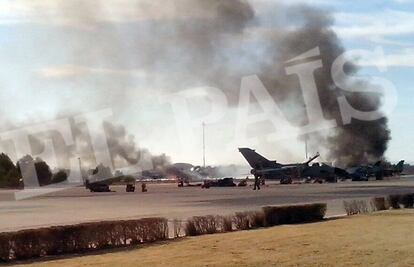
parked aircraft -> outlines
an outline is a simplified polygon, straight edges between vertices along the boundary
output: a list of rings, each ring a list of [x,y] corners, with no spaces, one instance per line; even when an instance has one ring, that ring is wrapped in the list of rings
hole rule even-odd
[[[404,170],[404,165],[405,161],[403,159],[396,164],[393,165],[389,167],[384,168],[384,176],[390,176],[397,175],[401,175],[401,174]]]
[[[126,192],[135,192],[135,183],[136,181],[134,177],[120,174],[114,176],[111,172],[110,168],[106,167],[101,164],[99,164],[87,177],[83,177],[84,187],[92,192],[110,192],[110,185],[126,185]]]
[[[374,164],[362,165],[353,167],[346,169],[349,175],[353,181],[368,181],[369,177],[374,177],[378,180],[382,180],[383,178],[395,175],[399,175],[402,173],[404,166],[404,160],[401,160],[400,162],[391,166],[384,166],[383,161],[378,161]]]
[[[310,166],[309,165],[312,161],[319,157],[319,153],[305,162],[301,163],[282,164],[275,161],[269,160],[256,152],[252,149],[248,148],[239,148],[239,150],[252,168],[251,173],[257,177],[265,179],[272,179],[279,180],[283,183],[291,183],[293,178],[300,178],[323,179],[329,181],[336,181],[336,177],[347,174],[343,169],[335,168],[325,164],[319,164],[317,163]]]

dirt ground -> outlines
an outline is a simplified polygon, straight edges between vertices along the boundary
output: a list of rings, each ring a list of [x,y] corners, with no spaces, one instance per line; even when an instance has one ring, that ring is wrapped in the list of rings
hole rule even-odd
[[[188,238],[177,241],[162,243],[123,251],[109,252],[99,255],[92,255],[34,263],[28,266],[64,267],[69,266],[214,266],[414,266],[414,232],[412,228],[414,221],[414,210],[409,210],[381,212],[370,215],[355,216],[325,222],[301,225],[281,226],[264,229]]]

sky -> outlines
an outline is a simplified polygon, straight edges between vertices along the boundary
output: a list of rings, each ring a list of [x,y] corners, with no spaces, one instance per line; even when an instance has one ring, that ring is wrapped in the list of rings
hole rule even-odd
[[[410,123],[414,110],[411,103],[414,98],[414,91],[412,87],[411,77],[413,73],[414,61],[414,37],[413,33],[414,19],[414,1],[404,0],[396,0],[392,1],[364,1],[354,5],[350,2],[334,3],[337,30],[347,49],[374,49],[377,47],[383,49],[387,65],[387,69],[382,72],[368,68],[363,73],[381,76],[393,82],[396,87],[398,94],[398,105],[389,117],[390,128],[392,132],[392,136],[386,156],[393,161],[405,159],[413,164],[414,158],[413,148],[414,149],[412,133],[414,132],[414,126]]]
[[[131,12],[131,6],[139,11],[139,4],[147,4],[152,1],[108,0],[101,3],[102,11],[85,17],[82,13],[91,13],[95,10],[81,10],[84,6],[80,4],[78,9],[68,4],[66,9],[64,0],[36,0],[32,1],[16,0],[1,0],[0,5],[0,108],[4,130],[13,120],[13,128],[60,117],[68,112],[77,114],[90,111],[111,108],[116,121],[125,125],[140,146],[146,147],[155,154],[166,153],[176,162],[183,161],[201,164],[201,122],[196,120],[191,122],[188,130],[182,131],[182,125],[175,120],[168,102],[171,98],[170,90],[162,91],[163,83],[158,83],[162,74],[149,72],[148,68],[161,69],[169,67],[135,62],[121,51],[131,49],[135,40],[123,38],[125,25],[134,24],[139,30],[148,20],[165,19],[178,19],[172,11],[173,2],[164,2],[151,10],[155,12]],[[398,93],[398,105],[388,117],[392,140],[386,153],[387,158],[394,162],[403,159],[414,164],[414,117],[412,80],[414,63],[414,0],[340,1],[334,0],[296,1],[279,1],[285,4],[304,3],[329,10],[335,19],[333,28],[341,40],[346,50],[359,49],[383,51],[385,60],[381,62],[383,69],[374,68],[375,58],[361,63],[361,74],[384,77],[394,84]],[[234,133],[225,128],[235,115],[235,110],[227,110],[222,123],[206,124],[207,164],[244,163],[235,147],[246,145],[230,143]],[[285,161],[301,161],[303,157],[303,143],[295,138],[278,143],[272,148],[258,145],[257,149],[265,152],[267,156]],[[119,55],[106,46],[107,39],[100,40],[91,18],[103,21],[108,26],[105,30],[120,51]],[[262,7],[278,1],[264,0],[251,0],[253,6]],[[202,113],[210,108],[203,103],[194,102]],[[81,42],[77,41],[79,30],[85,35]],[[191,16],[205,16],[195,9]],[[103,53],[111,60],[99,60]],[[176,57],[186,57],[184,51]],[[143,54],[138,59],[148,60]],[[100,42],[96,49],[93,42]],[[187,84],[179,83],[184,89]],[[242,58],[238,64],[245,64]],[[190,114],[200,118],[200,114]]]

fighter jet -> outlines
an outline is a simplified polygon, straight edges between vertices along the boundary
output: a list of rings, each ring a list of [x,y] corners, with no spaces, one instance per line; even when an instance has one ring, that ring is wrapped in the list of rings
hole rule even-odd
[[[388,176],[401,175],[404,169],[404,165],[405,161],[403,160],[402,160],[398,162],[398,163],[391,166],[387,168],[384,168],[383,172],[384,174],[384,176]]]
[[[315,180],[321,182],[325,181],[326,182],[337,182],[338,178],[340,178],[345,179],[349,177],[349,174],[343,169],[337,167],[333,167],[324,163],[315,163],[311,165],[313,166],[309,166],[303,169],[302,174],[301,176],[308,179],[313,180]]]
[[[176,177],[179,187],[190,186],[201,186],[202,188],[219,187],[232,187],[236,186],[233,177],[215,178],[214,179],[215,169],[216,168],[208,166],[206,167],[198,166],[194,166],[190,164],[182,163],[177,163],[170,166],[167,170],[168,173]]]
[[[178,182],[182,184],[189,184],[192,182],[202,182],[206,177],[206,176],[199,166],[195,166],[191,164],[187,163],[176,163],[169,166],[168,166],[166,171],[168,175],[174,177],[178,180],[180,180]]]
[[[113,175],[110,168],[106,167],[102,164],[99,164],[95,169],[91,170],[89,175],[88,173],[86,177],[82,175],[83,182],[86,189],[90,190],[90,192],[111,192],[110,187],[112,185],[126,185],[126,192],[135,192],[135,178],[131,176],[127,175],[123,175],[122,173],[117,173]]]
[[[404,160],[400,160],[397,164],[392,165],[388,163],[384,163],[380,162],[379,166],[375,169],[374,170],[374,174],[377,179],[379,178],[381,179],[384,177],[388,177],[401,174],[404,168]]]
[[[325,174],[331,173],[335,173],[334,168],[328,170],[328,168],[333,168],[327,165],[320,166],[318,163],[318,165],[308,166],[311,162],[320,156],[319,153],[305,162],[301,163],[285,164],[278,163],[267,159],[253,150],[249,148],[239,148],[239,150],[243,156],[247,161],[252,168],[251,173],[256,177],[264,179],[270,179],[279,180],[283,183],[291,183],[293,178],[321,177],[324,172]]]
[[[347,171],[349,174],[350,178],[354,181],[367,181],[371,177],[376,177],[376,179],[381,180],[383,176],[382,172],[381,161],[377,161],[377,162],[373,164],[361,165],[348,168]]]
[[[383,161],[378,161],[374,164],[362,165],[353,167],[346,169],[349,175],[353,181],[368,181],[369,177],[374,177],[378,180],[381,180],[385,177],[387,177],[402,173],[403,170],[404,160],[403,160],[396,164],[389,167],[384,166]]]
[[[349,173],[349,178],[351,178],[353,182],[354,181],[368,181],[369,177],[368,175],[368,171],[366,166],[358,166],[354,167],[351,167],[345,170]]]

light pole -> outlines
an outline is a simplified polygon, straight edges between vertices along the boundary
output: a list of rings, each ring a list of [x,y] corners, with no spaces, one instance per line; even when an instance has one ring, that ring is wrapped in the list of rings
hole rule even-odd
[[[308,135],[305,135],[305,156],[307,160],[308,158]]]
[[[202,129],[203,141],[203,166],[205,169],[206,165],[205,150],[205,124],[203,121],[202,125]]]

